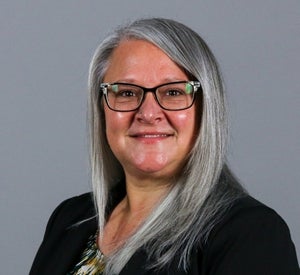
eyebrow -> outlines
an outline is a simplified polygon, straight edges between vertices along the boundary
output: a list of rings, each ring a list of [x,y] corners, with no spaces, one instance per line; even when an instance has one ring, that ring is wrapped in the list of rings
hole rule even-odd
[[[140,82],[135,79],[131,78],[127,78],[123,79],[119,79],[115,81],[109,83],[126,83],[130,84],[141,85]],[[191,79],[187,79],[171,78],[164,78],[160,83],[155,86],[160,85],[166,83],[175,82],[184,81],[188,81]]]

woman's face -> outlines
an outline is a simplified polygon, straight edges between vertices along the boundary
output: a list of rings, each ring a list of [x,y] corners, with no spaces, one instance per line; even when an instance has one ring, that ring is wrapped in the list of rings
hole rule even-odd
[[[127,112],[118,112],[110,110],[104,102],[107,140],[113,152],[123,167],[127,178],[129,177],[148,178],[155,178],[168,179],[177,174],[184,163],[192,147],[197,127],[195,126],[196,114],[195,104],[189,109],[178,111],[167,111],[161,108],[156,102],[152,93],[146,93],[144,102],[138,110]],[[140,40],[130,40],[128,41],[123,41],[114,51],[110,59],[109,66],[104,78],[104,82],[119,82],[135,84],[145,87],[152,87],[169,82],[189,80],[185,72],[172,61],[167,55],[154,45],[148,42]]]

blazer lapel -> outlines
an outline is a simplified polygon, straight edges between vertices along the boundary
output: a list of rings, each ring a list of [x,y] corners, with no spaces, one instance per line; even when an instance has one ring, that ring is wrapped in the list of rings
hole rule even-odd
[[[70,227],[65,233],[64,237],[61,241],[57,250],[56,249],[56,254],[53,258],[53,269],[49,274],[65,274],[73,268],[77,263],[87,243],[88,238],[97,231],[97,226],[96,217],[94,219],[87,221],[75,226]]]

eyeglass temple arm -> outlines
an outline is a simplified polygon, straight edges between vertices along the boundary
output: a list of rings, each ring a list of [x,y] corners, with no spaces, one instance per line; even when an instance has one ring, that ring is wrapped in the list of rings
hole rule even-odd
[[[200,87],[201,87],[201,83],[198,81],[190,81],[190,82],[192,85],[195,93],[196,92],[197,92]]]
[[[100,90],[104,93],[102,94],[107,94],[107,88],[111,85],[108,83],[101,83],[100,86]]]

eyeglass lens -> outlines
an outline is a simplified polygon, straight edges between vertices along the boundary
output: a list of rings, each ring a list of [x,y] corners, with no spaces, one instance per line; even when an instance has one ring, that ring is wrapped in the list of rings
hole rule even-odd
[[[116,83],[109,86],[107,92],[107,99],[109,107],[114,110],[123,111],[128,111],[133,110],[138,108],[142,102],[144,97],[145,91],[155,92],[155,97],[161,107],[168,110],[178,110],[188,108],[193,104],[194,93],[192,84],[188,82],[182,82],[180,83],[176,83],[166,84],[159,87],[155,90],[145,89],[141,87],[129,84]]]

